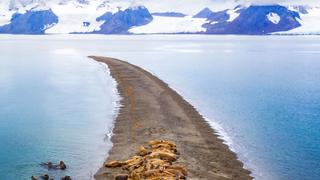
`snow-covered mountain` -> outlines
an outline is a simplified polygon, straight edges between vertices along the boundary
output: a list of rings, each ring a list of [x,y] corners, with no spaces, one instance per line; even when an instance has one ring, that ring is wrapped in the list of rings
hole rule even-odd
[[[33,34],[82,33],[115,34],[125,34],[129,33],[136,34],[177,33],[227,34],[269,34],[273,33],[280,34],[320,34],[320,3],[315,0],[301,1],[297,0],[288,2],[283,0],[274,1],[266,0],[177,0],[164,0],[160,1],[154,0],[1,0],[0,5],[0,33],[19,34]]]

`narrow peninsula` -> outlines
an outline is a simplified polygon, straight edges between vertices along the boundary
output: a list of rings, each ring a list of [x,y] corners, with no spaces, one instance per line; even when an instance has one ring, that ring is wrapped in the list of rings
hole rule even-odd
[[[199,114],[195,108],[191,105],[181,96],[162,81],[150,73],[141,68],[124,61],[112,58],[104,57],[91,56],[89,57],[99,62],[107,64],[110,70],[112,76],[118,83],[117,88],[121,98],[121,107],[114,126],[112,139],[113,145],[106,162],[116,160],[127,159],[134,155],[137,150],[141,145],[145,145],[150,141],[156,139],[161,139],[174,141],[179,151],[179,156],[178,163],[186,167],[188,174],[187,179],[191,179],[224,180],[228,179],[237,180],[243,180],[252,179],[250,172],[243,167],[243,163],[238,160],[236,154],[231,151],[216,134],[203,117]],[[95,175],[96,180],[113,180],[116,173],[121,173],[119,170],[102,167]]]

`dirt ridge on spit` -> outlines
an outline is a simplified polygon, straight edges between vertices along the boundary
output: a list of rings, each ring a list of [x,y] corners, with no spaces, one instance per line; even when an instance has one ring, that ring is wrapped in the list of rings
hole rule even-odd
[[[107,64],[111,74],[118,84],[117,88],[122,98],[118,116],[115,121],[112,140],[113,146],[106,161],[126,159],[133,155],[141,145],[146,145],[147,142],[154,139],[162,139],[175,141],[180,152],[180,156],[178,163],[187,167],[188,173],[188,179],[194,179],[223,180],[227,179],[242,180],[252,179],[250,171],[244,169],[243,163],[238,160],[236,154],[231,151],[216,134],[198,111],[165,83],[155,76],[139,67],[124,61],[108,57],[88,56],[99,62]],[[114,175],[121,172],[116,169],[108,169],[102,166],[99,171],[94,175],[97,180],[110,180],[114,179]]]

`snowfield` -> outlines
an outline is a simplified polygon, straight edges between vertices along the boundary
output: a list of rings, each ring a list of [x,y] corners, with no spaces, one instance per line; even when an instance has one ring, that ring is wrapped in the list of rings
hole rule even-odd
[[[153,16],[153,21],[148,24],[144,26],[134,27],[128,31],[131,33],[138,34],[157,34],[161,33],[165,34],[176,33],[195,33],[204,32],[206,29],[201,26],[207,22],[207,20],[203,18],[192,18],[191,16],[181,17],[171,17]]]
[[[276,24],[278,24],[279,23],[281,19],[279,15],[276,13],[269,13],[267,16],[268,20],[273,23]]]
[[[46,31],[46,33],[51,34],[59,34],[76,33],[80,33],[91,32],[97,30],[99,30],[101,25],[104,23],[102,22],[98,22],[97,23],[96,18],[100,16],[105,12],[107,11],[111,11],[111,9],[105,8],[101,8],[97,10],[96,6],[82,6],[78,4],[73,3],[69,3],[65,5],[54,5],[51,7],[53,12],[59,17],[59,22],[54,26]]]
[[[0,11],[0,26],[2,26],[10,23],[10,18],[11,20],[12,13],[4,13],[6,14],[2,13],[1,12],[3,11]]]
[[[230,18],[226,21],[231,22],[235,19],[241,14],[236,11],[239,9],[230,9],[232,10],[228,10],[227,13],[230,17]]]
[[[287,32],[282,32],[285,34],[320,34],[320,7],[313,7],[315,8],[311,8],[307,9],[308,13],[306,14],[300,14],[301,20],[299,20],[301,27],[291,30]]]

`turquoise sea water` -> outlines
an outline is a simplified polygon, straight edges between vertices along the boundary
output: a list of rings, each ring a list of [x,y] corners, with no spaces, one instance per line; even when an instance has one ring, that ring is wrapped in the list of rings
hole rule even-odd
[[[46,173],[58,180],[65,175],[70,175],[75,179],[90,179],[101,165],[110,147],[106,134],[112,125],[115,98],[112,87],[113,83],[104,66],[87,60],[87,58],[56,48],[60,45],[43,40],[34,40],[27,38],[16,39],[15,37],[8,39],[0,38],[0,52],[1,56],[0,65],[0,180],[16,180],[29,179],[33,175],[37,176]],[[65,171],[48,171],[39,166],[39,163],[51,161],[57,163],[63,159],[69,168]]]
[[[76,179],[86,179],[102,161],[110,144],[107,140],[104,141],[105,134],[112,124],[115,96],[114,87],[104,67],[86,58],[87,55],[102,55],[125,59],[150,71],[168,83],[194,105],[208,120],[250,170],[257,179],[281,179],[296,180],[304,179],[317,180],[320,176],[320,36],[260,36],[184,36],[96,36],[70,35],[67,36],[0,36],[0,44],[2,57],[0,63],[0,147],[6,147],[0,149],[0,177],[22,179],[30,174],[36,174],[44,171],[37,166],[38,161],[67,159],[73,167],[66,173],[78,175]]]

